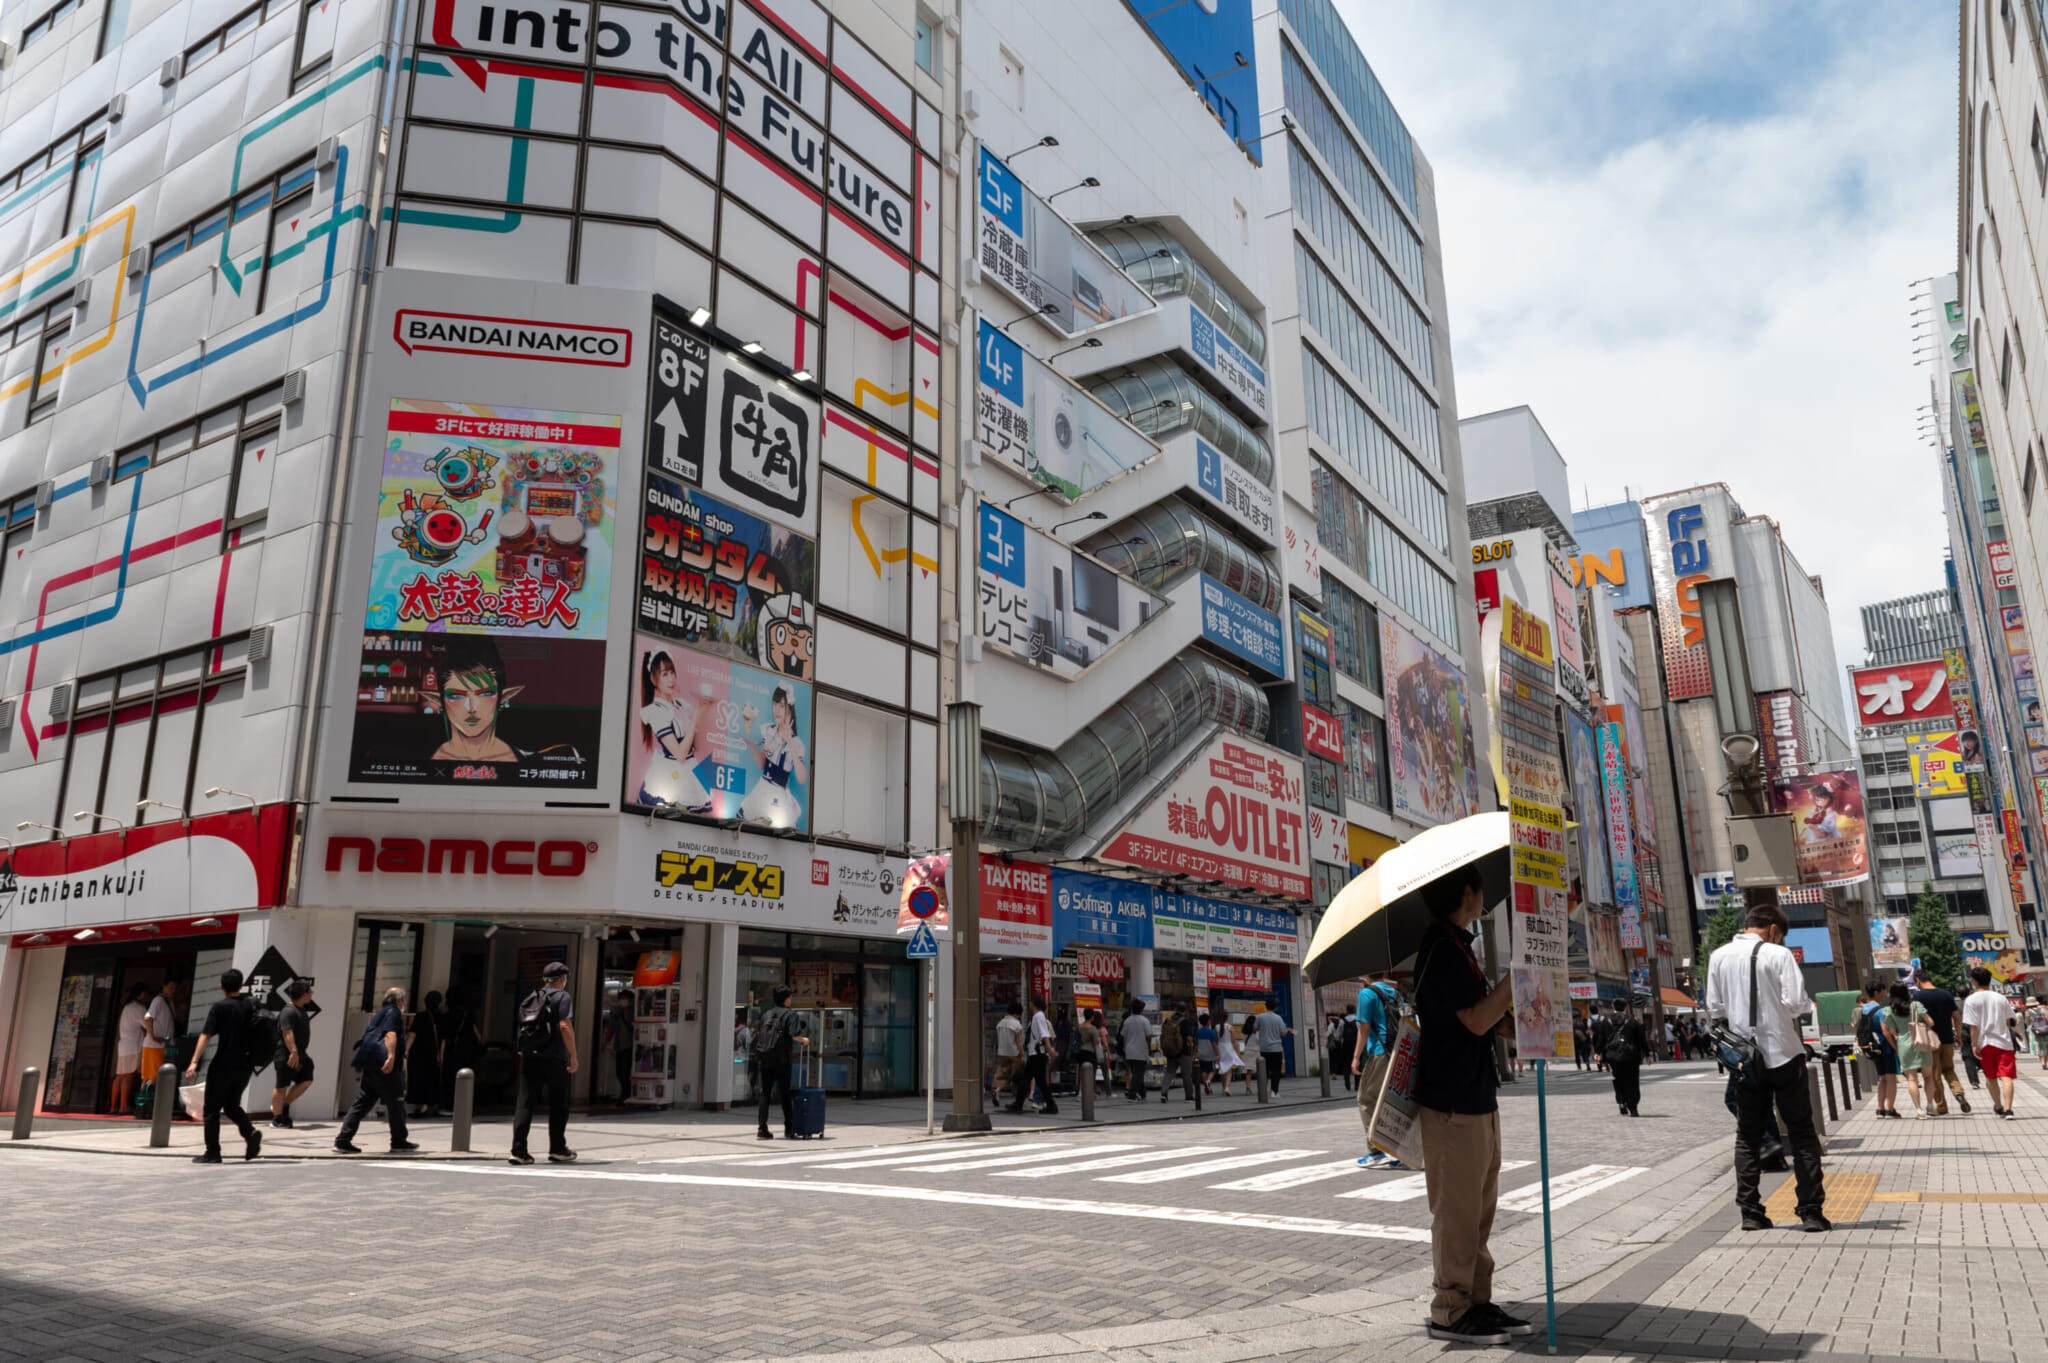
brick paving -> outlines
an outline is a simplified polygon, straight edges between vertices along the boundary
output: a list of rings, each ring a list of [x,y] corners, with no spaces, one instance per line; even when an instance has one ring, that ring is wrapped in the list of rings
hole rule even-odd
[[[1051,1359],[1129,1363],[1222,1363],[1251,1358],[1404,1360],[1442,1355],[1419,1328],[1430,1284],[1426,1245],[1066,1214],[1053,1210],[843,1198],[794,1184],[809,1168],[746,1170],[793,1184],[778,1189],[662,1182],[664,1151],[738,1149],[728,1130],[593,1147],[592,1167],[534,1177],[496,1165],[367,1166],[268,1160],[213,1170],[64,1149],[46,1138],[0,1153],[0,1360],[260,1358],[283,1360],[600,1360],[604,1363],[819,1358],[905,1363]],[[2048,1324],[2031,1288],[2048,1233],[2031,1198],[2048,1193],[2048,1084],[2023,1075],[2017,1123],[1976,1116],[1879,1123],[1868,1099],[1831,1133],[1830,1171],[1875,1177],[1874,1196],[1855,1221],[1826,1236],[1735,1230],[1725,1117],[1711,1072],[1652,1071],[1642,1123],[1618,1121],[1598,1081],[1561,1077],[1552,1102],[1553,1164],[1645,1164],[1651,1173],[1563,1208],[1557,1220],[1562,1356],[1602,1360],[1737,1358],[1852,1363],[2048,1359]],[[1132,1140],[1342,1150],[1348,1113],[1315,1107],[1214,1121],[1059,1134],[1062,1141]],[[1421,1204],[1331,1203],[1333,1184],[1313,1184],[1273,1195],[1124,1187],[1113,1198],[1200,1207],[1237,1197],[1282,1217],[1345,1214],[1425,1224]],[[1503,1299],[1541,1302],[1540,1220],[1504,1214],[1494,1240]],[[817,1177],[970,1187],[1012,1181],[899,1169]],[[1533,1123],[1525,1085],[1509,1099],[1503,1121],[1518,1156]],[[1973,1200],[1900,1201],[1915,1193]]]

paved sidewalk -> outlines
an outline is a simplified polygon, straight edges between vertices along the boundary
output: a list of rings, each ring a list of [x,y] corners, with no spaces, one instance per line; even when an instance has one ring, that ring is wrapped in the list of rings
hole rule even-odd
[[[766,1148],[755,1138],[755,1114],[751,1107],[723,1112],[686,1111],[644,1112],[598,1109],[571,1113],[569,1141],[584,1160],[651,1160],[736,1146]],[[1131,1101],[1114,1091],[1098,1098],[1094,1123],[1082,1122],[1078,1098],[1060,1097],[1058,1115],[1012,1114],[997,1106],[991,1113],[993,1134],[1000,1136],[1194,1119],[1227,1118],[1355,1102],[1339,1085],[1330,1099],[1322,1099],[1318,1079],[1290,1080],[1285,1091],[1262,1106],[1250,1095],[1206,1096],[1200,1114],[1186,1099]],[[0,1137],[0,1148],[40,1148],[116,1154],[190,1157],[203,1145],[198,1122],[174,1122],[170,1147],[149,1149],[150,1124],[136,1120],[39,1118],[30,1140],[16,1144]],[[951,1137],[925,1135],[925,1102],[922,1097],[829,1102],[825,1142],[848,1149]],[[423,1148],[410,1158],[502,1160],[510,1151],[510,1116],[494,1113],[473,1123],[470,1154],[450,1153],[451,1123],[446,1119],[411,1119],[409,1137]],[[331,1148],[340,1120],[301,1121],[289,1131],[268,1126],[268,1115],[251,1112],[263,1135],[263,1158],[344,1159]],[[356,1143],[368,1156],[387,1152],[389,1141],[384,1121],[372,1118],[357,1132]],[[233,1129],[223,1129],[223,1149],[232,1159],[243,1147]],[[940,1100],[934,1118],[941,1128],[950,1103]]]
[[[1724,1359],[1810,1363],[1930,1363],[1967,1358],[2008,1363],[2048,1358],[2048,1306],[2036,1289],[2048,1227],[2048,1077],[2030,1065],[2021,1074],[2014,1122],[1995,1118],[1982,1091],[1970,1091],[1975,1113],[1916,1121],[1908,1110],[1903,1120],[1879,1119],[1869,1091],[1828,1133],[1827,1175],[1837,1230],[1822,1236],[1785,1228],[1759,1233],[1741,1232],[1732,1201],[1732,1129],[1663,1170],[1681,1196],[1674,1208],[1651,1220],[1624,1203],[1572,1231],[1556,1253],[1560,1356],[1596,1363]],[[959,1339],[934,1345],[804,1356],[779,1363],[967,1363],[1043,1359],[1069,1363],[1221,1363],[1270,1358],[1392,1362],[1481,1352],[1430,1342],[1421,1328],[1431,1287],[1426,1268],[1359,1286],[1226,1313],[1042,1335]],[[1543,1264],[1540,1228],[1532,1221],[1494,1238],[1497,1296],[1542,1318]],[[1545,1356],[1541,1330],[1516,1352]],[[1766,1175],[1767,1197],[1791,1181]]]

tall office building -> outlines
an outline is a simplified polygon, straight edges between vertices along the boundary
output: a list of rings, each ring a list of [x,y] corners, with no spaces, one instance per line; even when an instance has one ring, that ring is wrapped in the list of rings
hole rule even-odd
[[[2040,486],[2048,456],[2038,415],[2048,403],[2048,324],[2036,282],[2045,264],[2040,243],[2048,162],[2040,93],[2048,76],[2043,13],[2036,4],[1961,6],[1957,258],[1954,279],[1936,282],[1937,333],[1951,343],[1947,362],[1935,369],[1943,381],[1936,410],[1947,419],[1939,435],[1950,452],[1950,530],[1960,597],[1984,644],[1972,654],[1973,681],[1981,692],[1995,694],[2007,723],[1990,748],[2009,888],[2032,964],[2043,964],[2038,876],[2032,867],[2044,848],[2044,798],[2048,798],[2048,730],[2040,722],[2040,698],[2034,664],[2036,635],[2048,626],[2048,527],[2035,522],[2036,510],[2048,514]]]
[[[1466,523],[1466,490],[1447,317],[1434,173],[1331,0],[1258,0],[1258,55],[1267,152],[1264,199],[1280,482],[1290,543],[1313,551],[1315,562],[1288,561],[1308,725],[1324,712],[1338,719],[1343,749],[1312,750],[1307,760],[1341,779],[1341,801],[1324,806],[1345,820],[1354,870],[1421,828],[1496,806],[1486,769],[1487,735]]]
[[[1867,663],[1880,664],[1938,656],[1948,649],[1965,646],[1964,624],[1949,591],[1937,590],[1866,605],[1861,608]]]
[[[905,1094],[920,1085],[918,985],[895,929],[906,851],[937,843],[943,510],[957,389],[946,330],[952,40],[916,0],[493,4],[470,0],[37,0],[8,7],[0,101],[0,525],[0,812],[15,843],[0,856],[0,1052],[46,1073],[45,1108],[103,1110],[124,991],[169,982],[191,1027],[230,961],[270,990],[299,974],[320,981],[311,1115],[350,1096],[342,1045],[388,986],[463,995],[492,1043],[510,1043],[515,1003],[551,959],[569,964],[587,1056],[606,1000],[637,993],[633,1064],[581,1070],[577,1099],[716,1106],[746,1097],[732,1025],[785,981],[812,1014],[828,1089]],[[508,1073],[483,1065],[477,1101],[509,1101]]]

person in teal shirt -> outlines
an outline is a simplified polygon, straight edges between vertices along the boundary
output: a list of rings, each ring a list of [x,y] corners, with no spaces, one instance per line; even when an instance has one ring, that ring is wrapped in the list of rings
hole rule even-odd
[[[1358,1037],[1352,1063],[1353,1073],[1358,1076],[1357,1106],[1370,1142],[1373,1117],[1392,1052],[1398,1016],[1399,992],[1383,972],[1371,974],[1358,996],[1356,1011]],[[1401,1161],[1373,1148],[1357,1162],[1361,1167],[1378,1170],[1399,1170],[1408,1168]]]

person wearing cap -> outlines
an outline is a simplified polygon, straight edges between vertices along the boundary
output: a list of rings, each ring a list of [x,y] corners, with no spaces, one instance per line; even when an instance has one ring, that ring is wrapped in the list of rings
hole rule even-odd
[[[358,1043],[350,1064],[359,1071],[359,1087],[332,1144],[337,1154],[361,1154],[353,1139],[361,1123],[379,1101],[384,1105],[392,1153],[403,1153],[419,1147],[408,1139],[405,1102],[404,1039],[408,1032],[405,1018],[406,990],[395,985],[386,990],[379,1008]]]
[[[571,997],[563,987],[570,971],[565,963],[551,960],[542,970],[542,986],[521,1003],[518,1014],[524,1032],[526,1019],[535,1018],[552,1023],[552,1027],[532,1050],[522,1035],[521,1060],[510,1163],[523,1165],[535,1162],[527,1147],[537,1090],[546,1089],[548,1104],[549,1162],[572,1163],[577,1155],[566,1144],[570,1078],[578,1069]]]

